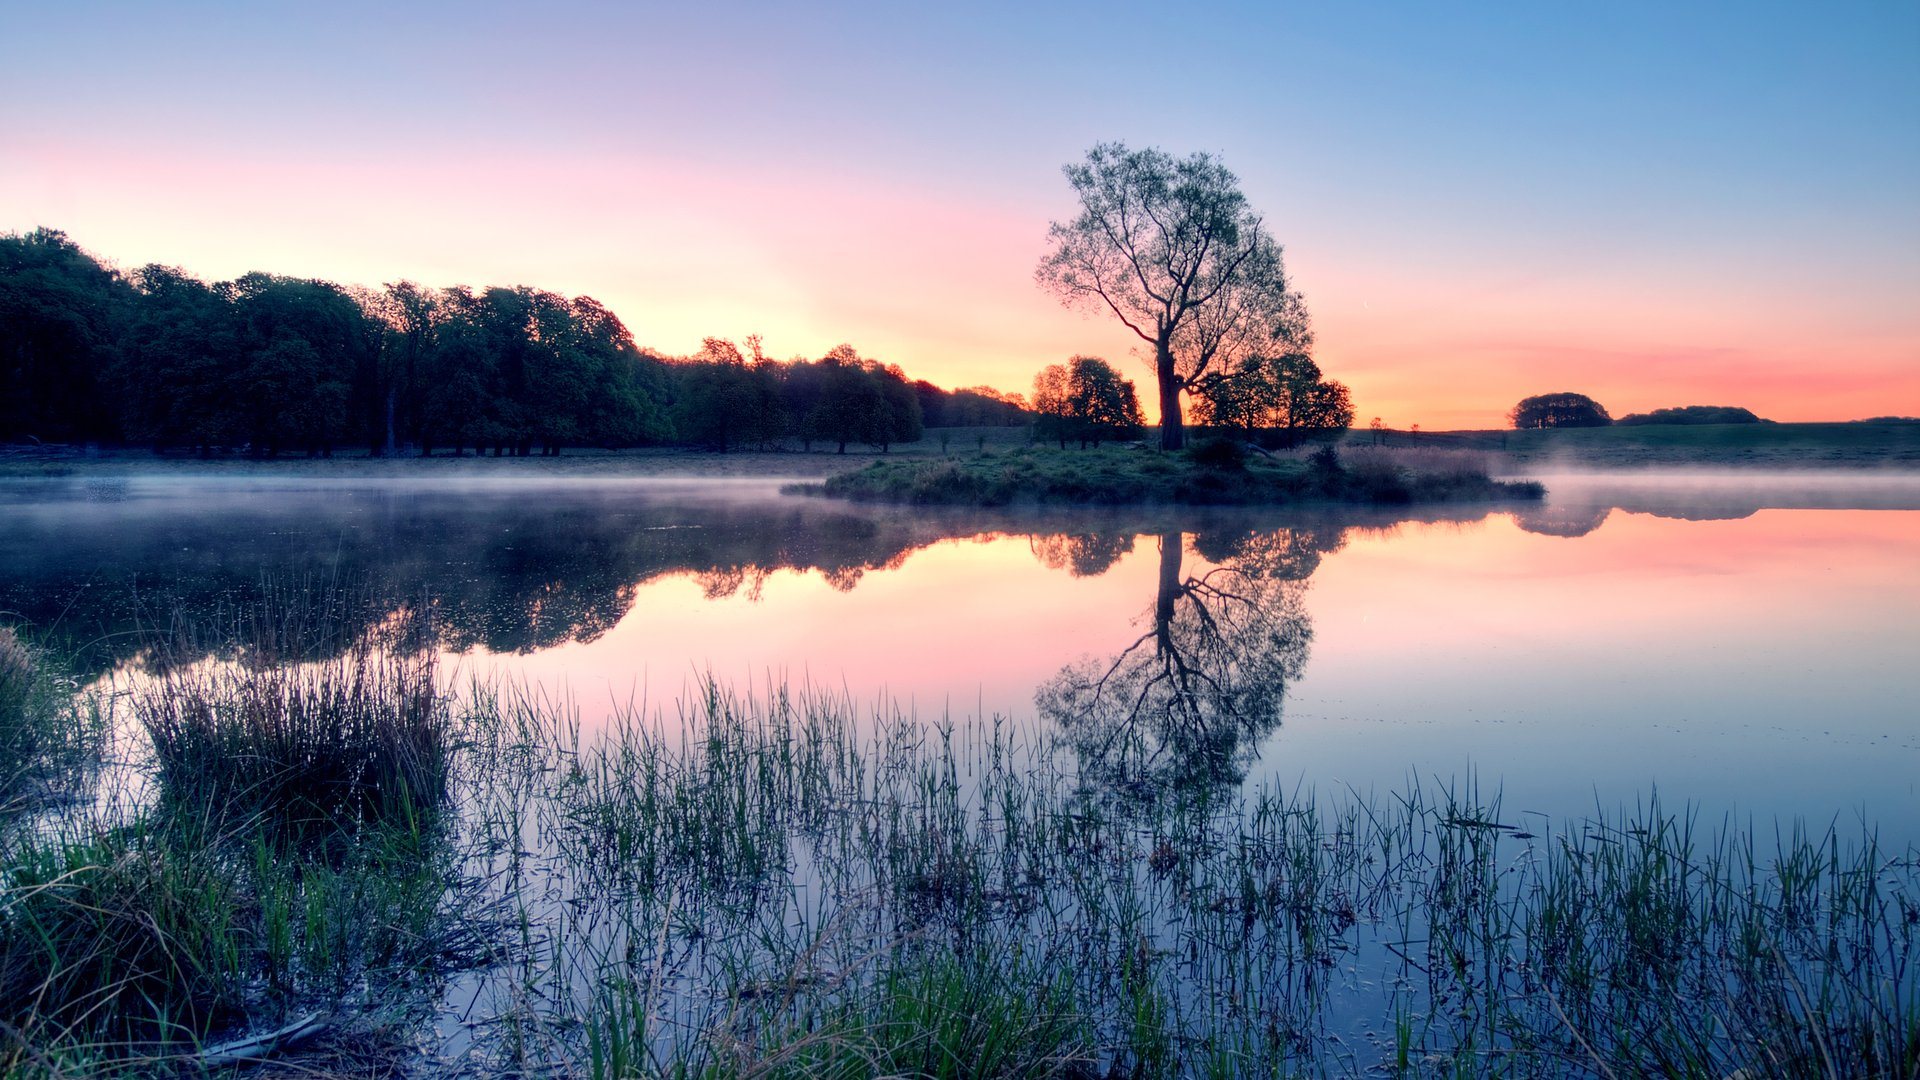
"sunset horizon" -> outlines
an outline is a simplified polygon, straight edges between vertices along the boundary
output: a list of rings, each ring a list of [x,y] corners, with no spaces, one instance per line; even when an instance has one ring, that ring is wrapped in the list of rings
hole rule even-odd
[[[1920,0],[1836,4],[1117,2],[252,4],[0,0],[0,873],[0,1079],[348,1076],[427,1080],[1219,1080],[1330,1077],[1562,1080],[1920,1078]]]
[[[421,14],[363,36],[349,13],[307,13],[296,27],[202,11],[17,12],[22,38],[47,45],[0,75],[0,233],[53,227],[124,269],[158,261],[215,281],[257,270],[348,284],[521,285],[598,298],[625,321],[642,347],[690,355],[705,337],[762,336],[773,356],[819,356],[841,342],[938,384],[1030,393],[1036,371],[1078,353],[1103,356],[1141,384],[1152,380],[1130,334],[1096,315],[1066,310],[1032,283],[1048,225],[1073,209],[1059,169],[1101,139],[1219,156],[1277,239],[1314,319],[1320,367],[1350,385],[1358,415],[1401,428],[1495,428],[1522,395],[1574,389],[1621,414],[1691,404],[1738,405],[1783,422],[1920,414],[1920,235],[1920,127],[1910,108],[1920,84],[1894,44],[1920,33],[1912,10],[1869,8],[1818,23],[1625,12],[1502,19],[1414,11],[1395,21],[1247,13],[1229,56],[1279,50],[1297,63],[1232,69],[1243,93],[1183,121],[1215,84],[1154,101],[1142,87],[1081,78],[1146,46],[1129,35],[1034,15],[1020,39],[884,19],[608,14],[600,21],[523,24],[501,9],[458,28]],[[41,64],[71,52],[91,58],[89,86],[54,97]],[[935,32],[956,42],[924,66],[908,62]],[[1332,58],[1369,56],[1359,84]],[[1248,107],[1265,94],[1290,103],[1277,116]],[[821,50],[817,66],[794,57],[801,42]],[[515,55],[504,84],[481,77]],[[1520,81],[1469,71],[1468,57]]]

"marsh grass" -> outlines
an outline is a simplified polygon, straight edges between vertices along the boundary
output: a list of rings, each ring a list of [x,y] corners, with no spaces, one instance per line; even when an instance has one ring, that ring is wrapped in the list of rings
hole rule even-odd
[[[175,666],[133,708],[188,728],[172,765],[156,751],[150,800],[130,818],[81,809],[4,835],[6,880],[0,903],[0,1036],[16,1071],[191,1070],[207,1041],[273,1028],[316,1007],[347,1018],[408,1071],[627,1077],[1217,1077],[1252,1075],[1914,1076],[1920,1057],[1920,863],[1913,848],[1883,850],[1870,827],[1758,830],[1652,802],[1567,822],[1511,821],[1496,790],[1415,782],[1384,798],[1274,788],[1114,790],[1049,728],[1001,720],[947,722],[775,685],[748,696],[708,683],[666,709],[627,708],[601,729],[585,730],[569,704],[506,686],[472,686],[426,710],[428,666],[349,651],[333,667]],[[425,782],[372,758],[419,744],[360,733],[342,751],[321,721],[428,715],[443,755]],[[189,763],[221,776],[166,778]]]
[[[104,736],[104,720],[93,702],[76,698],[73,683],[43,651],[28,644],[9,627],[0,627],[0,819],[41,807],[49,800],[68,795],[81,781],[89,765],[97,761]]]
[[[184,816],[207,815],[216,820],[257,820],[291,832],[332,829],[348,822],[385,821],[435,813],[448,798],[454,724],[438,687],[433,653],[397,654],[356,646],[339,656],[305,664],[257,667],[205,663],[172,669],[132,699],[134,715],[151,744],[153,765],[165,805]]]
[[[267,657],[310,656],[311,629],[284,621],[247,624],[213,651],[236,659],[180,658],[181,626],[151,648],[159,662],[130,688],[92,698],[96,713],[124,706],[133,723],[100,726],[139,739],[112,747],[116,766],[97,775],[93,796],[42,809],[0,830],[0,1071],[49,1075],[201,1071],[207,1045],[273,1029],[306,1012],[318,1012],[320,1033],[353,1031],[355,1042],[376,1046],[395,1029],[415,1031],[449,974],[482,957],[490,923],[466,905],[447,816],[458,735],[430,655],[392,652],[359,643],[302,663],[271,663]],[[201,645],[214,641],[211,630],[192,627]],[[387,1038],[396,1053],[413,1043]]]
[[[1044,732],[1009,723],[929,724],[840,700],[775,693],[754,702],[709,689],[671,718],[625,715],[595,738],[541,704],[521,702],[512,740],[515,775],[546,777],[477,810],[496,852],[544,836],[547,854],[489,876],[531,931],[522,959],[502,965],[493,995],[512,1064],[567,1062],[592,1075],[790,1075],[780,1069],[865,1075],[950,1075],[893,1046],[950,1046],[942,1012],[911,1010],[919,997],[971,1001],[960,1042],[1009,1048],[1007,1074],[1206,1076],[1358,1072],[1395,1063],[1417,1075],[1909,1075],[1920,1062],[1915,852],[1882,852],[1871,833],[1786,831],[1768,841],[1728,822],[1711,831],[1654,803],[1530,833],[1505,821],[1497,794],[1415,785],[1383,801],[1260,788],[1227,797],[1170,791],[1150,800],[1087,786],[1068,752]],[[1025,1012],[1003,1008],[1007,988],[1024,988]]]

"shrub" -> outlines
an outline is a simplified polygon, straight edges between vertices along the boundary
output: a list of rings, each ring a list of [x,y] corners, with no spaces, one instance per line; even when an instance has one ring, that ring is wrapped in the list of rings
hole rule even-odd
[[[1345,481],[1350,491],[1375,503],[1396,504],[1410,502],[1411,496],[1403,471],[1390,454],[1369,450],[1360,450],[1350,454],[1345,465]]]
[[[1308,456],[1309,474],[1315,486],[1325,494],[1338,494],[1343,484],[1345,473],[1338,451],[1332,444],[1327,444]]]
[[[1212,438],[1198,444],[1188,452],[1191,460],[1204,468],[1219,470],[1239,470],[1245,468],[1246,452],[1243,446],[1236,441],[1224,438]]]

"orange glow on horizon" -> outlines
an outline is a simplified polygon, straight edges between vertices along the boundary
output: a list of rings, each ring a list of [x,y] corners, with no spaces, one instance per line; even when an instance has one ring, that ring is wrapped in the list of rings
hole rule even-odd
[[[32,176],[0,170],[0,203],[32,213],[0,228],[61,227],[88,250],[125,268],[159,260],[216,280],[257,269],[368,285],[405,278],[435,285],[525,284],[598,298],[622,317],[641,344],[673,356],[694,353],[702,337],[762,335],[771,355],[817,357],[839,342],[947,388],[983,385],[1028,395],[1035,372],[1078,352],[1106,356],[1134,380],[1150,419],[1159,409],[1138,341],[1108,317],[1065,310],[1032,283],[1048,220],[1068,208],[1006,194],[907,189],[866,174],[747,172],[641,155],[571,160],[495,154],[435,155],[396,169],[384,160],[292,152],[233,155],[40,140],[14,149],[44,166]],[[1812,311],[1795,305],[1792,282],[1622,281],[1554,266],[1521,281],[1512,268],[1462,260],[1444,276],[1394,262],[1396,255],[1312,233],[1288,245],[1290,265],[1314,312],[1322,369],[1352,387],[1359,427],[1377,415],[1391,428],[1500,428],[1511,403],[1528,394],[1567,389],[1591,394],[1616,415],[1684,404],[1735,404],[1784,422],[1920,413],[1920,333],[1909,312],[1870,310],[1865,301]]]

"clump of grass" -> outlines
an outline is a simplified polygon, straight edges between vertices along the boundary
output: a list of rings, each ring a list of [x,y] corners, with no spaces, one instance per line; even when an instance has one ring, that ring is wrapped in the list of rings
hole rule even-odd
[[[43,806],[49,797],[66,793],[82,776],[103,742],[104,718],[91,702],[76,700],[69,683],[42,651],[31,646],[8,627],[0,627],[0,812]]]
[[[448,797],[453,735],[452,717],[436,683],[436,661],[432,653],[409,655],[354,648],[340,656],[308,664],[258,668],[208,662],[166,671],[133,697],[133,712],[150,743],[161,794],[167,805],[187,813],[209,813],[222,820],[257,818],[298,830],[357,821],[390,821],[439,809]]]
[[[993,1078],[1090,1078],[1096,1075],[1092,1030],[1074,1004],[1066,973],[1027,971],[994,957],[957,956],[938,950],[899,956],[880,977],[862,983],[833,1004],[792,1013],[788,1001],[785,1023],[758,1023],[759,1036],[750,1043],[722,1038],[710,1039],[702,1073],[773,1080],[860,1080],[876,1076],[912,1077],[924,1080],[989,1080]]]
[[[237,874],[218,857],[208,837],[183,831],[155,832],[141,827],[85,828],[29,834],[8,845],[4,898],[0,905],[0,1014],[6,1021],[9,1068],[52,1051],[83,1056],[148,1053],[165,1044],[196,1041],[243,1014],[248,943],[238,921],[244,902]]]
[[[478,925],[461,925],[449,887],[448,854],[435,834],[403,825],[362,830],[327,860],[304,858],[246,829],[216,832],[206,819],[147,816],[122,824],[79,814],[50,829],[25,831],[5,844],[6,873],[0,891],[0,1075],[32,1066],[58,1076],[61,1063],[78,1075],[192,1066],[208,1042],[278,1026],[304,1009],[342,1014],[391,1012],[412,986],[433,985],[472,954]]]
[[[35,664],[26,647],[11,628],[0,627],[0,768],[8,774],[15,774],[22,763],[36,756],[41,746],[41,734],[30,713],[30,700],[35,680]]]

